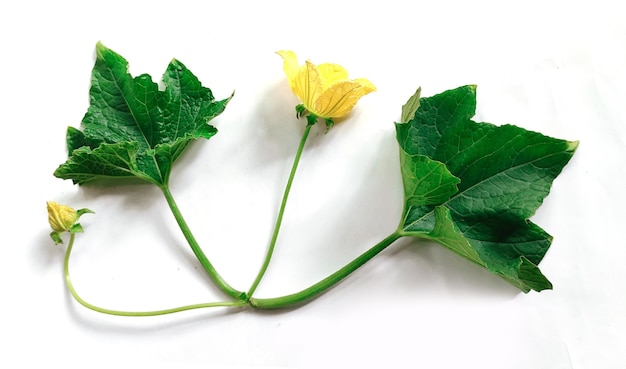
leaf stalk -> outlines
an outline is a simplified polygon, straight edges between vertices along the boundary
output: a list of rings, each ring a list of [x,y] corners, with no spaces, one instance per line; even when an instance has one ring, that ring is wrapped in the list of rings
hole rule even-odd
[[[224,280],[211,263],[197,242],[176,203],[170,190],[168,184],[160,187],[175,218],[183,234],[197,259],[213,281],[221,291],[239,301],[246,301],[246,294],[232,287]]]
[[[275,309],[291,307],[295,305],[305,303],[323,293],[337,284],[385,249],[397,240],[403,236],[400,231],[395,231],[365,252],[332,274],[302,291],[280,297],[259,299],[251,297],[249,302],[252,307],[259,309]]]

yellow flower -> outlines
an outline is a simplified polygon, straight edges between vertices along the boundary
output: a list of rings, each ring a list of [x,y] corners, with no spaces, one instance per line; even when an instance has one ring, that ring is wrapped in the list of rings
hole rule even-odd
[[[349,80],[347,71],[341,65],[325,63],[317,66],[308,61],[301,67],[294,52],[282,50],[277,52],[284,60],[283,68],[289,82],[290,87],[294,93],[303,102],[303,107],[298,111],[299,115],[305,109],[315,116],[327,120],[327,123],[332,124],[332,119],[343,117],[350,112],[361,97],[377,89],[369,80],[362,78]]]
[[[52,201],[47,202],[48,220],[53,232],[50,234],[55,243],[62,243],[60,236],[60,234],[67,231],[71,233],[82,232],[82,227],[77,222],[81,215],[88,213],[93,213],[93,211],[86,209],[82,209],[76,210],[68,206],[59,204]]]
[[[67,231],[75,224],[78,219],[78,214],[76,210],[68,206],[59,204],[52,201],[47,202],[48,216],[48,220],[51,227],[55,232],[62,232]]]

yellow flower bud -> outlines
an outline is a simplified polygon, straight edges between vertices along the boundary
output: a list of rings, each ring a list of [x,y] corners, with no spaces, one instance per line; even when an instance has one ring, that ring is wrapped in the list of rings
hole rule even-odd
[[[82,226],[77,222],[82,215],[86,213],[93,213],[93,211],[86,209],[82,209],[76,210],[68,206],[59,204],[52,201],[47,202],[48,218],[50,226],[53,230],[50,235],[54,242],[57,244],[63,243],[61,239],[61,234],[65,232],[75,233],[83,231]]]
[[[48,220],[51,227],[55,232],[62,232],[69,231],[72,226],[76,223],[79,217],[78,212],[74,209],[68,206],[59,204],[52,201],[47,202],[48,216]]]

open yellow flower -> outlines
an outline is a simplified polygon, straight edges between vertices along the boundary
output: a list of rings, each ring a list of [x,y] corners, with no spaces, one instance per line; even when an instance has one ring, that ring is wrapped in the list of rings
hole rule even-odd
[[[283,67],[288,79],[290,87],[294,93],[303,102],[303,107],[316,117],[326,119],[328,123],[332,124],[332,119],[343,117],[351,111],[361,97],[377,89],[369,80],[363,78],[348,80],[348,72],[340,65],[327,63],[315,65],[308,61],[303,65],[299,66],[296,54],[292,51],[277,51],[284,61]]]

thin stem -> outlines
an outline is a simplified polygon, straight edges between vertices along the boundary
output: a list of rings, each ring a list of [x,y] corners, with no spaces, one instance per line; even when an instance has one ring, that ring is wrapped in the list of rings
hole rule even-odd
[[[226,294],[240,301],[245,301],[246,298],[244,293],[233,288],[222,278],[210,262],[200,247],[183,217],[167,185],[161,187],[162,191],[173,214],[182,232],[196,257],[216,285]]]
[[[259,299],[251,298],[250,301],[251,306],[261,309],[275,309],[288,307],[295,304],[302,303],[315,297],[331,288],[381,252],[398,239],[402,237],[402,232],[395,231],[377,244],[337,271],[322,280],[307,288],[297,293],[275,298]]]
[[[305,144],[313,124],[309,122],[304,131],[292,165],[291,171],[284,191],[283,196],[276,221],[273,233],[266,255],[265,259],[259,272],[256,278],[247,293],[248,298],[250,298],[256,290],[266,272],[273,254],[278,237],[281,225],[289,194]]]
[[[233,307],[246,305],[247,303],[243,301],[219,302],[203,303],[188,305],[167,309],[151,311],[139,311],[133,312],[127,311],[113,310],[99,307],[87,302],[79,296],[72,284],[69,271],[69,261],[75,237],[75,233],[71,233],[64,260],[64,274],[67,286],[69,291],[76,301],[87,308],[101,313],[120,316],[153,316],[170,314],[195,309],[214,307]]]

